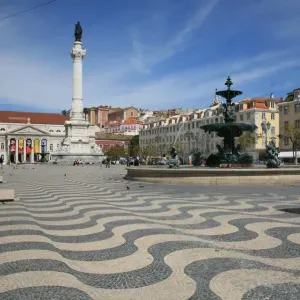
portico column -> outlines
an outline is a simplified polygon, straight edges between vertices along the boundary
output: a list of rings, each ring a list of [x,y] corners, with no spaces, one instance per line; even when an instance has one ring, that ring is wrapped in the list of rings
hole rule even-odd
[[[26,163],[26,141],[27,140],[23,139],[23,163]]]
[[[17,165],[18,161],[18,138],[16,138],[15,141],[15,162]]]
[[[34,141],[32,138],[31,143],[31,163],[34,163]]]

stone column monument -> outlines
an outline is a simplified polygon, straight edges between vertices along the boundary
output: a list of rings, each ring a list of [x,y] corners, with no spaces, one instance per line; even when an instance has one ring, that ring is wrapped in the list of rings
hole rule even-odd
[[[79,21],[75,26],[75,40],[70,54],[73,60],[73,74],[72,81],[73,85],[72,94],[72,103],[70,116],[70,120],[65,122],[65,137],[62,142],[62,146],[60,151],[51,153],[52,160],[73,162],[75,159],[79,159],[85,162],[98,162],[103,160],[103,154],[100,148],[95,144],[95,130],[91,130],[95,127],[93,126],[90,127],[90,123],[85,120],[83,112],[83,95],[82,82],[83,78],[82,74],[83,64],[83,59],[87,51],[83,49],[81,40],[83,31]]]

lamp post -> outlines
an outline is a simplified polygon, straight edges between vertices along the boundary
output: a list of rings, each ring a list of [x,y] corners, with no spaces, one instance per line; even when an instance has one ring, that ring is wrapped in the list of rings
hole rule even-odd
[[[160,150],[161,153],[161,149],[160,144],[162,140],[162,137],[160,136],[156,136],[155,139],[155,143],[158,144],[158,147]],[[162,156],[162,153],[161,154]]]
[[[198,148],[198,144],[200,140],[200,137],[198,133],[196,136],[195,134],[196,147],[199,151],[200,149]]]
[[[261,125],[263,133],[265,133],[265,147],[267,147],[268,137],[268,131],[269,131],[271,126],[270,122],[267,122],[265,121],[261,123]]]
[[[188,131],[184,134],[184,138],[188,140],[188,150],[190,156],[190,143],[191,139],[194,139],[195,137],[194,133],[190,131]]]

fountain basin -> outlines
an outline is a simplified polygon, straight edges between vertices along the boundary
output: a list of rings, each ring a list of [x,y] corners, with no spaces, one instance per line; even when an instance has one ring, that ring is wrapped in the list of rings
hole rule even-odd
[[[201,126],[201,129],[205,130],[205,132],[209,132],[209,133],[213,132],[217,132],[218,137],[225,137],[229,134],[233,137],[238,137],[240,136],[246,131],[254,132],[257,128],[258,127],[254,124],[248,123],[217,123],[213,124],[210,124]]]
[[[256,168],[258,167],[248,168],[225,169],[219,168],[179,168],[175,169],[143,167],[139,166],[140,167],[131,167],[127,168],[127,174],[124,178],[128,180],[155,183],[180,184],[189,184],[203,186],[214,186],[218,185],[223,186],[251,186],[255,185],[259,186],[286,185],[291,185],[300,184],[300,168],[282,168],[278,169]]]

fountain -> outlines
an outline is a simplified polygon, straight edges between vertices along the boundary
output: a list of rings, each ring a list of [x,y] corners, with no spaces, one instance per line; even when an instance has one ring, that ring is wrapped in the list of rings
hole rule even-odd
[[[240,145],[235,146],[235,138],[241,136],[244,132],[248,131],[253,132],[257,129],[256,125],[248,123],[235,123],[235,105],[232,101],[233,98],[242,94],[242,92],[235,90],[231,90],[232,82],[229,75],[224,85],[226,85],[228,90],[221,91],[217,91],[216,95],[220,96],[226,99],[226,103],[223,104],[223,114],[225,123],[217,123],[204,125],[199,128],[206,130],[204,132],[216,132],[219,137],[223,137],[223,146],[217,145],[218,150],[218,154],[211,154],[208,158],[206,164],[209,167],[218,167],[223,164],[234,166],[242,165],[245,166],[253,164],[253,157],[246,153],[242,153]]]
[[[204,186],[236,186],[295,185],[300,185],[300,168],[279,168],[280,162],[278,155],[280,152],[273,139],[266,148],[266,157],[267,159],[266,168],[257,167],[243,168],[252,165],[253,161],[253,157],[246,153],[242,153],[240,144],[235,145],[235,138],[240,136],[245,132],[253,132],[257,129],[256,125],[247,123],[235,123],[235,104],[231,102],[233,98],[243,93],[240,91],[231,90],[232,82],[229,75],[226,82],[227,90],[215,92],[216,94],[226,99],[226,103],[223,104],[223,112],[225,123],[218,123],[205,125],[201,127],[207,132],[216,132],[218,136],[223,138],[223,145],[218,145],[218,154],[211,154],[207,160],[207,165],[214,168],[200,168],[194,167],[178,168],[178,155],[174,144],[171,151],[171,158],[169,168],[145,167],[133,167],[127,168],[127,174],[124,179],[130,180],[157,183],[182,184],[192,184]],[[201,158],[201,154],[198,150],[194,150],[194,166],[198,165]],[[224,166],[233,168],[223,169]]]

